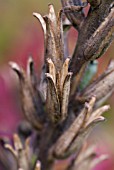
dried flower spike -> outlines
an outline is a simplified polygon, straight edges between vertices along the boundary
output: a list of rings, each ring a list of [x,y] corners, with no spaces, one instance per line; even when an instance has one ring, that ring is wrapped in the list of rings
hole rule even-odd
[[[21,102],[24,114],[26,119],[30,125],[29,127],[31,138],[21,142],[21,135],[15,134],[13,138],[14,142],[14,148],[9,144],[5,144],[5,148],[8,152],[8,161],[13,156],[18,170],[53,170],[53,166],[56,160],[71,157],[73,159],[65,170],[84,170],[82,169],[90,170],[97,164],[107,158],[105,154],[97,157],[93,146],[84,147],[90,133],[96,125],[106,120],[102,115],[105,112],[110,108],[109,105],[101,106],[106,99],[111,95],[114,90],[114,61],[111,62],[103,74],[93,82],[90,83],[97,69],[91,71],[91,63],[96,62],[97,58],[101,56],[107,49],[113,40],[114,38],[114,7],[113,0],[87,0],[61,0],[62,8],[56,17],[53,5],[49,4],[49,10],[48,14],[42,17],[39,13],[32,13],[37,18],[41,25],[44,33],[44,43],[45,47],[44,58],[44,63],[40,80],[38,80],[35,72],[33,59],[31,57],[28,59],[26,72],[17,64],[13,62],[9,62],[12,69],[17,73],[19,80],[21,96]],[[63,41],[67,38],[67,33],[71,26],[74,26],[78,31],[78,40],[71,58],[68,57],[68,43]],[[86,17],[83,9],[90,3],[89,11]],[[91,74],[88,75],[87,68],[89,69]],[[89,80],[86,83],[83,79]],[[11,168],[8,163],[7,167]],[[65,29],[63,32],[63,25]]]

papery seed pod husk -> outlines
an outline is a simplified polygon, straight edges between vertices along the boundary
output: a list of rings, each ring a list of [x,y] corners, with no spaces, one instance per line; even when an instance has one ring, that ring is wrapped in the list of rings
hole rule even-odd
[[[91,95],[96,96],[96,100],[95,107],[98,107],[104,103],[107,99],[108,98],[111,96],[114,90],[114,80],[113,82],[114,78],[113,80],[114,74],[114,61],[111,61],[111,62],[108,67],[106,71],[92,83],[84,90],[82,91],[80,96],[84,96],[82,97],[85,98],[88,100],[90,97],[91,99]]]
[[[78,133],[78,132],[82,126],[87,112],[86,108],[84,108],[79,115],[74,121],[71,126],[67,129],[68,130],[64,132],[57,141],[54,146],[53,148],[52,146],[52,150],[53,152],[55,157],[60,158],[64,157],[65,154],[64,154],[67,149],[71,143],[73,139]]]
[[[61,117],[60,108],[60,104],[57,92],[57,90],[53,81],[53,80],[52,76],[48,73],[46,73],[47,81],[48,81],[47,84],[48,82],[47,87],[47,91],[46,106],[49,117],[53,123],[57,123],[60,119]]]
[[[31,73],[31,69],[30,67],[28,73],[29,71],[30,76],[27,76],[23,69],[19,67],[16,63],[12,62],[10,62],[10,64],[12,68],[17,74],[19,78],[20,83],[20,87],[21,101],[22,107],[24,114],[29,122],[30,122],[33,127],[37,129],[41,129],[42,127],[43,116],[42,112],[43,108],[42,101],[39,92],[37,90],[36,84],[33,73]]]

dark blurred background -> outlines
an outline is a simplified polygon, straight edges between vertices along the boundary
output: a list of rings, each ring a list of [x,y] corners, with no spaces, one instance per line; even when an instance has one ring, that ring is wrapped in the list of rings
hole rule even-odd
[[[37,73],[40,74],[43,61],[44,48],[43,39],[43,33],[40,25],[38,21],[32,15],[33,12],[37,12],[43,15],[48,14],[48,4],[50,3],[54,4],[56,12],[60,9],[61,5],[59,0],[4,0],[0,0],[0,137],[9,136],[10,138],[15,131],[16,133],[16,128],[21,119],[23,119],[22,111],[21,111],[19,99],[18,89],[16,85],[15,76],[9,67],[8,64],[9,61],[14,61],[26,68],[27,59],[29,55],[33,56]],[[111,156],[112,160],[106,162],[104,167],[100,167],[100,170],[114,170],[113,162],[114,158],[113,159],[114,149],[114,94],[106,103],[110,103],[111,107],[110,111],[104,114],[106,115],[108,121],[101,126],[97,128],[93,133],[93,137],[91,141],[94,140],[94,142],[101,144],[102,147],[99,147],[99,152],[107,153],[108,152]],[[114,56],[114,42],[109,49],[103,57],[99,61],[99,68],[97,76],[105,69],[108,63]],[[69,33],[69,45],[70,53],[72,53],[76,40],[77,33],[72,27]]]

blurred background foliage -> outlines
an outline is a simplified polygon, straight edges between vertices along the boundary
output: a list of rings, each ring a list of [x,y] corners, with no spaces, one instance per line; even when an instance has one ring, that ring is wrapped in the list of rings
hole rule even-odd
[[[25,68],[28,56],[32,54],[34,59],[37,72],[41,73],[40,72],[43,59],[44,50],[43,41],[43,33],[39,23],[32,15],[33,12],[37,12],[43,15],[47,14],[48,10],[48,4],[50,3],[54,4],[56,12],[60,9],[60,0],[0,0],[0,137],[7,135],[11,136],[16,130],[18,123],[22,117],[22,112],[20,106],[19,97],[17,91],[16,83],[14,79],[14,75],[12,76],[11,70],[8,66],[8,62],[12,60],[15,61]],[[95,138],[96,142],[98,140],[102,141],[110,146],[110,152],[114,153],[114,98],[114,94],[107,103],[111,103],[111,108],[109,112],[105,114],[108,120],[102,127],[103,130],[99,132],[99,127],[96,131],[98,138]],[[110,59],[114,57],[114,42],[107,52],[99,61],[99,68],[97,76],[105,69]],[[77,36],[77,32],[72,28],[69,33],[69,43],[70,53],[72,52],[76,41]],[[99,140],[99,135],[101,137]]]

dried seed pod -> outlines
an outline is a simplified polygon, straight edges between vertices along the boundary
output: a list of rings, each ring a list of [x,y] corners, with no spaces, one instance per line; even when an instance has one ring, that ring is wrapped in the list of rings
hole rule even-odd
[[[51,151],[52,149],[51,153],[53,151],[54,156],[57,158],[61,158],[64,157],[62,158],[66,157],[63,155],[67,155],[65,153],[68,148],[71,144],[71,143],[75,136],[77,136],[78,133],[83,124],[84,120],[86,116],[87,110],[88,109],[84,108],[76,119],[71,125],[68,130],[64,132],[64,135],[63,133],[52,148]]]
[[[34,70],[33,62],[32,58],[29,58],[28,62],[27,71],[27,75],[24,71],[24,70],[15,63],[14,62],[10,62],[10,65],[12,69],[16,72],[19,78],[20,83],[21,101],[22,107],[24,114],[29,122],[31,123],[31,125],[37,129],[41,129],[42,128],[43,118],[44,114],[43,116],[44,111],[43,110],[43,106],[41,98],[38,89],[37,91],[38,86]]]
[[[70,82],[72,73],[69,73],[68,71],[69,59],[66,59],[63,65],[61,70],[58,73],[54,64],[51,59],[49,59],[47,60],[48,64],[49,73],[47,73],[45,74],[47,79],[47,89],[46,104],[47,112],[49,116],[49,118],[54,124],[59,123],[63,121],[67,117],[68,105],[70,89]]]
[[[81,24],[85,17],[84,12],[83,14],[83,9],[87,4],[88,3],[83,4],[82,1],[78,0],[79,1],[73,0],[61,0],[62,6],[63,7],[63,11],[67,17],[74,27],[78,29],[78,31]]]
[[[73,54],[72,56],[72,60],[70,64],[70,68],[69,69],[74,73],[73,76],[74,77],[76,76],[82,67],[85,63],[91,60],[93,60],[99,57],[105,53],[107,49],[110,45],[114,38],[114,8],[112,7],[110,11],[110,6],[113,2],[113,0],[107,0],[109,1],[104,0],[99,6],[97,9],[93,10],[90,9],[88,14],[86,18],[81,25],[79,32],[78,40]],[[105,10],[105,14],[104,12]]]
[[[88,136],[93,128],[99,123],[105,120],[106,119],[102,116],[101,115],[111,107],[107,106],[104,106],[98,109],[93,112],[93,108],[95,103],[95,97],[93,97],[88,104],[86,103],[84,108],[83,109],[79,114],[78,116],[71,125],[59,138],[55,144],[51,149],[50,151],[56,158],[61,159],[67,157],[71,154],[75,152],[78,152],[81,147],[82,147],[83,143],[83,142]]]
[[[82,91],[79,98],[81,99],[81,96],[83,96],[83,99],[87,99],[87,100],[91,98],[91,96],[96,96],[96,100],[95,107],[98,107],[102,105],[107,99],[108,98],[111,96],[114,90],[114,80],[113,82],[114,78],[113,80],[114,74],[114,61],[112,60],[109,65],[105,72],[100,76],[86,88]]]
[[[19,169],[28,170],[32,169],[31,168],[31,152],[29,146],[29,141],[27,140],[25,144],[25,149],[23,146],[23,144],[22,144],[20,139],[18,135],[16,134],[15,133],[13,137],[14,143],[14,148],[9,144],[5,144],[5,148],[9,150],[13,155],[15,158],[16,163],[17,161],[17,165]]]
[[[68,167],[67,170],[73,170],[78,169],[76,170],[81,170],[85,169],[90,170],[96,166],[98,164],[103,161],[107,159],[108,157],[107,155],[103,155],[96,157],[95,148],[95,146],[90,146],[86,148],[82,147],[80,151],[76,156]]]

